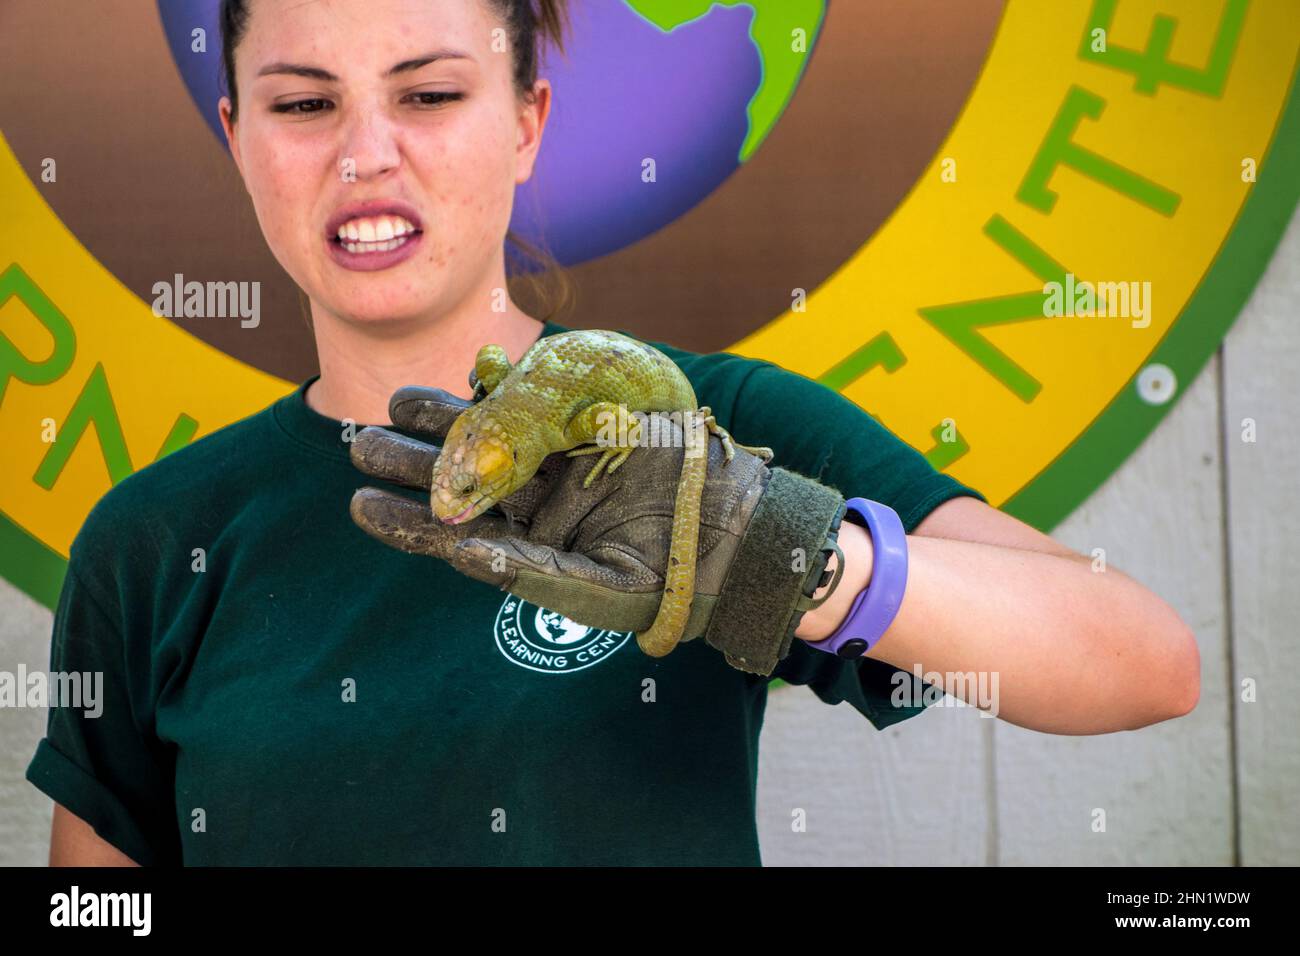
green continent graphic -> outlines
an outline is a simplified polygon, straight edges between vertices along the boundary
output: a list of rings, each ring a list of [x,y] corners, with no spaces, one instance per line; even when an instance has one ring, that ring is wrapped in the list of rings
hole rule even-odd
[[[746,6],[753,10],[749,34],[759,54],[761,73],[759,84],[747,106],[748,130],[738,158],[741,163],[746,162],[772,129],[795,91],[825,14],[826,0],[624,0],[628,7],[657,28],[667,32],[705,16],[716,6]]]

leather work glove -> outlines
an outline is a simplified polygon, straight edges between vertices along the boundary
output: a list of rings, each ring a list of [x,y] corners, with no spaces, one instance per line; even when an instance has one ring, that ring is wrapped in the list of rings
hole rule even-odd
[[[440,442],[458,415],[473,404],[441,389],[402,387],[390,400],[390,419],[402,433],[374,425],[359,431],[351,445],[351,460],[362,472],[424,493],[421,498],[373,487],[359,488],[351,501],[352,520],[368,534],[397,549],[442,558],[463,573],[588,626],[640,633],[650,628],[662,599],[677,488],[686,451],[680,425],[660,412],[659,435],[674,438],[634,449],[614,474],[603,474],[584,490],[583,481],[599,456],[548,455],[530,482],[469,523],[444,525],[433,513],[428,494]],[[707,476],[703,492],[694,599],[683,641],[703,637],[735,668],[767,676],[788,652],[800,617],[830,595],[811,601],[811,595],[828,580],[829,553],[840,554],[833,581],[838,584],[844,558],[834,537],[846,508],[841,493],[816,481],[775,466],[737,446],[727,465],[720,437],[709,433]]]

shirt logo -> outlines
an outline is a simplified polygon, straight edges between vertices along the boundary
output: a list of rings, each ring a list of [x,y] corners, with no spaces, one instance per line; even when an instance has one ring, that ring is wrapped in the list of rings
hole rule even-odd
[[[494,630],[497,647],[508,660],[522,667],[541,673],[565,673],[585,669],[602,661],[618,650],[633,636],[633,632],[620,632],[590,627],[579,623],[558,612],[536,605],[509,594],[495,617]]]

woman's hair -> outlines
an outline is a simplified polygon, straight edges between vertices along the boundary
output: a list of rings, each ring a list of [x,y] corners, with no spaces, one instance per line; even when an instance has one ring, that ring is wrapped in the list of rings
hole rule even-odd
[[[480,0],[489,6],[503,22],[511,44],[515,93],[522,99],[531,99],[543,43],[550,41],[562,54],[568,0]],[[511,275],[511,257],[507,256],[508,281],[512,294],[523,291],[533,308],[527,310],[543,319],[551,319],[572,304],[574,297],[573,283],[561,264],[544,247],[533,243],[509,230],[505,242],[514,244],[518,251],[517,261],[524,263],[531,261],[540,267],[540,273],[526,269]],[[220,11],[223,68],[226,90],[231,102],[231,123],[238,117],[238,96],[234,62],[235,52],[247,29],[251,0],[222,0]]]

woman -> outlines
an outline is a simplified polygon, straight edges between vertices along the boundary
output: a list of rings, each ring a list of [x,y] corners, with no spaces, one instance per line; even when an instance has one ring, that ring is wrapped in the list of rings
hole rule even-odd
[[[530,177],[550,108],[550,84],[535,75],[540,43],[560,40],[562,2],[517,0],[226,0],[222,9],[229,96],[220,105],[227,138],[272,253],[309,297],[321,374],[263,412],[204,438],[118,484],[95,508],[75,542],[56,619],[51,669],[104,672],[105,703],[98,720],[55,708],[27,776],[55,800],[52,864],[593,863],[759,863],[754,811],[757,743],[769,676],[696,639],[658,660],[640,653],[627,634],[591,627],[498,590],[490,573],[405,551],[436,553],[426,509],[403,506],[394,492],[363,491],[352,458],[370,475],[418,485],[409,470],[437,452],[413,437],[372,429],[350,444],[354,423],[395,424],[433,438],[473,397],[465,378],[482,344],[500,343],[512,362],[561,325],[531,318],[508,297],[503,248],[515,187]],[[1169,606],[1117,570],[1094,574],[1089,560],[989,506],[977,492],[945,476],[842,396],[773,365],[723,353],[697,356],[659,342],[738,441],[772,446],[789,473],[889,505],[910,535],[906,596],[885,637],[864,658],[835,657],[811,646],[839,629],[873,573],[872,535],[849,519],[839,527],[838,581],[810,576],[824,602],[803,614],[772,675],[809,686],[828,704],[847,700],[878,728],[920,712],[891,698],[897,671],[997,671],[1000,716],[1021,726],[1068,735],[1131,729],[1189,712],[1198,697],[1199,659],[1193,635]],[[658,507],[625,481],[626,507]],[[731,466],[762,475],[760,461],[741,451]],[[626,460],[629,471],[657,458],[640,451]],[[709,489],[722,489],[713,449]]]

